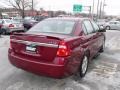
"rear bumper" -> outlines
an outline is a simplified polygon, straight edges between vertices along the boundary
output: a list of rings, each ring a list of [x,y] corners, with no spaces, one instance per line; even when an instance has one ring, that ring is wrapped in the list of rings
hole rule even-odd
[[[24,30],[24,28],[11,28],[7,30],[8,33],[13,32],[25,31]]]
[[[62,78],[66,75],[64,74],[65,72],[64,65],[60,65],[52,64],[44,63],[33,61],[28,60],[24,58],[19,57],[13,54],[14,53],[9,53],[8,56],[9,56],[9,60],[11,63],[13,65],[24,70],[34,73],[40,75],[47,76],[55,78]]]

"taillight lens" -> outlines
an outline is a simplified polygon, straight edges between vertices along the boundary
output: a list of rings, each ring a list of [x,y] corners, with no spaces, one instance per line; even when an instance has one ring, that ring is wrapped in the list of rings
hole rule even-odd
[[[4,25],[0,25],[0,29],[2,26]]]
[[[11,40],[10,38],[10,49],[12,49]]]
[[[9,25],[10,28],[15,26],[12,24]]]
[[[10,34],[10,49],[12,49],[12,36]]]
[[[61,41],[59,45],[58,51],[57,52],[57,56],[59,56],[62,57],[60,56],[64,57],[70,55],[70,50],[67,46],[64,41]]]

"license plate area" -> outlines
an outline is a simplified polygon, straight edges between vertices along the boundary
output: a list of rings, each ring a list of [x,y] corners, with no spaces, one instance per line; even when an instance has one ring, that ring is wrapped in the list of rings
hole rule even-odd
[[[26,47],[26,51],[32,52],[36,52],[36,45],[27,45]]]

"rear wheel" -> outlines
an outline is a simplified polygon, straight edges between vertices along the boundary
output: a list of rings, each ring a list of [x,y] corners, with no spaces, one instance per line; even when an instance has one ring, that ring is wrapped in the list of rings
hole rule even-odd
[[[99,52],[101,53],[104,52],[105,46],[105,41],[104,39],[103,45],[101,47]]]
[[[80,65],[80,67],[79,71],[80,77],[84,77],[87,71],[88,67],[88,62],[89,64],[88,57],[87,55],[84,55],[84,57]]]
[[[6,30],[2,29],[2,35],[6,35]]]

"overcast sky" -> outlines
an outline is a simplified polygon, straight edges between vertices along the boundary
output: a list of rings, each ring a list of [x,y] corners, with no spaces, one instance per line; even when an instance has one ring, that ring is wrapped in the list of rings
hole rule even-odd
[[[82,4],[84,6],[92,6],[93,2],[93,0],[34,0],[34,2],[38,2],[37,3],[36,7],[35,5],[36,9],[40,10],[38,9],[43,8],[46,10],[64,10],[68,12],[72,12],[73,8],[72,10],[73,6],[73,4]],[[105,0],[107,5],[106,7],[105,5],[105,10],[106,14],[111,15],[120,15],[120,0]],[[94,0],[95,2],[95,7],[94,11],[96,14],[97,10],[97,2],[98,0]],[[3,3],[2,4],[2,0],[0,0],[0,6],[9,7]],[[102,1],[104,0],[99,0],[101,1]]]

